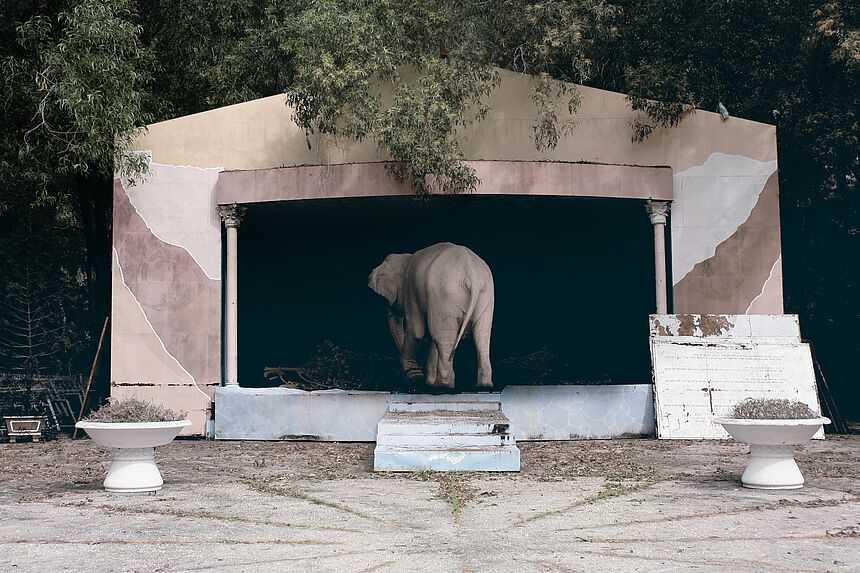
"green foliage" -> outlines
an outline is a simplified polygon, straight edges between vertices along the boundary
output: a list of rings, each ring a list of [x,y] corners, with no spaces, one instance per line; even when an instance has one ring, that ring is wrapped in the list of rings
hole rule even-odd
[[[835,0],[824,5],[813,13],[816,20],[815,32],[818,36],[831,42],[831,60],[836,63],[844,63],[848,68],[857,69],[860,65],[860,31],[857,27],[857,4],[842,5],[844,4]],[[846,16],[852,20],[853,26],[846,24]]]
[[[598,63],[594,59],[595,46],[618,36],[617,23],[622,11],[619,6],[600,0],[523,2],[514,0],[494,1],[488,11],[475,15],[488,21],[476,29],[474,41],[486,49],[478,54],[496,66],[537,76],[539,80],[531,91],[530,96],[536,107],[537,117],[532,127],[536,147],[540,150],[553,149],[561,138],[572,132],[576,125],[573,119],[580,103],[580,95],[576,87],[563,82],[588,83]],[[558,101],[566,101],[566,109],[559,117]]]
[[[149,120],[147,90],[153,58],[141,43],[134,0],[23,0],[0,3],[0,193],[0,224],[5,232],[0,254],[8,262],[0,273],[0,296],[28,297],[45,302],[51,321],[51,348],[57,350],[41,367],[54,372],[82,369],[81,357],[109,310],[111,179],[114,171],[141,172],[145,167],[139,156],[124,157],[121,150]],[[22,266],[35,278],[21,288]],[[13,368],[7,361],[0,367]]]
[[[140,42],[151,55],[151,75],[145,91],[146,110],[159,120],[182,116],[277,93],[291,83],[289,76],[288,55],[281,50],[272,29],[277,23],[266,14],[266,6],[284,9],[283,17],[288,18],[291,11],[291,2],[269,2],[262,0],[219,0],[215,2],[178,2],[174,0],[137,0],[138,21],[143,25]]]
[[[860,305],[856,257],[860,247],[860,202],[856,186],[860,156],[860,72],[857,43],[860,26],[860,3],[835,0],[822,3],[803,0],[740,0],[736,2],[657,0],[617,0],[623,10],[619,37],[595,44],[595,71],[590,81],[597,87],[628,93],[632,107],[642,112],[633,124],[633,141],[640,141],[656,130],[671,128],[681,122],[692,106],[714,112],[721,101],[733,116],[728,122],[743,118],[777,125],[785,301],[786,312],[800,312],[804,334],[813,341],[829,380],[834,378],[844,404],[857,404],[859,395],[852,389],[853,367],[844,357],[860,353],[856,335]]]
[[[667,62],[642,62],[636,67],[628,66],[625,71],[626,78],[630,92],[628,99],[632,109],[641,112],[631,123],[632,139],[635,143],[642,143],[656,127],[669,128],[677,126],[695,107],[689,102],[695,100],[695,95],[687,84],[685,78],[674,78],[670,70],[674,66]],[[647,93],[650,97],[642,97],[641,93]]]
[[[394,163],[389,170],[398,179],[410,182],[419,196],[432,192],[451,193],[473,190],[478,183],[474,171],[462,162],[463,154],[456,137],[459,130],[485,115],[486,109],[481,101],[497,83],[496,74],[485,64],[462,57],[455,44],[443,59],[439,50],[448,50],[445,42],[448,31],[455,28],[453,17],[463,12],[455,8],[447,13],[443,2],[416,3],[399,0],[380,0],[365,2],[329,0],[310,4],[299,12],[280,36],[292,58],[293,84],[287,88],[287,101],[294,109],[297,123],[309,132],[340,135],[360,140],[370,136]],[[383,87],[389,87],[393,101],[383,101]]]
[[[539,115],[533,127],[536,146],[541,150],[555,147],[562,136],[574,128],[572,117],[579,104],[579,94],[567,84],[550,81],[550,71],[559,79],[587,79],[591,64],[586,52],[596,36],[615,32],[610,23],[618,9],[600,1],[522,3],[500,0],[480,4],[437,1],[416,3],[399,0],[327,0],[303,5],[292,19],[284,17],[282,6],[269,9],[270,23],[281,23],[271,28],[292,69],[292,84],[287,89],[287,101],[294,109],[297,123],[308,131],[376,141],[383,153],[393,161],[388,170],[398,179],[410,182],[417,194],[469,192],[479,184],[473,170],[463,162],[463,153],[457,138],[472,122],[481,120],[487,113],[486,98],[499,81],[492,67],[509,63],[522,72],[543,74],[531,95]],[[566,118],[559,118],[555,100],[567,97]],[[383,99],[384,87],[393,95],[390,102]]]
[[[45,196],[59,178],[97,174],[110,176],[116,164],[120,169],[141,170],[140,159],[129,159],[120,152],[137,134],[137,130],[148,120],[143,108],[144,96],[142,90],[148,78],[147,57],[139,41],[140,27],[133,22],[132,0],[80,0],[69,5],[53,4],[54,13],[36,13],[16,27],[17,54],[4,59],[6,92],[14,94],[22,110],[5,110],[15,114],[12,125],[3,126],[4,131],[13,131],[19,145],[17,158],[26,178],[39,185]]]
[[[400,180],[409,181],[418,195],[426,195],[432,192],[450,194],[474,190],[478,183],[474,170],[462,162],[463,154],[456,137],[460,129],[485,116],[487,109],[481,102],[481,97],[486,96],[495,84],[496,75],[492,70],[448,63],[442,60],[427,58],[424,64],[425,73],[412,84],[399,82],[394,93],[394,104],[383,111],[377,126],[375,138],[395,162],[389,165],[389,172]],[[475,111],[470,118],[465,111],[470,108]]]
[[[0,361],[6,364],[6,371],[17,374],[21,374],[29,378],[44,373],[48,364],[57,352],[52,328],[50,306],[54,297],[36,284],[34,274],[28,264],[23,268],[21,273],[15,275],[6,287],[3,317],[0,321],[2,332],[0,339]]]
[[[741,0],[729,3],[712,0],[486,0],[479,2],[380,0],[222,0],[218,2],[176,2],[172,0],[18,0],[0,3],[0,206],[17,218],[34,206],[55,211],[57,249],[49,251],[55,276],[82,277],[90,300],[81,302],[75,280],[62,283],[70,317],[87,306],[92,318],[88,331],[99,329],[109,301],[110,178],[115,170],[142,171],[141,157],[116,155],[146,123],[283,92],[306,131],[376,142],[393,175],[411,184],[419,194],[469,192],[479,181],[464,160],[460,140],[486,113],[487,96],[498,82],[494,66],[537,76],[530,96],[535,106],[534,141],[539,151],[553,148],[574,129],[580,94],[572,82],[626,93],[638,116],[631,126],[631,140],[642,141],[654,132],[675,127],[695,108],[715,111],[721,101],[733,116],[778,124],[786,308],[802,313],[806,335],[829,342],[819,351],[825,364],[837,364],[835,378],[849,380],[853,370],[842,357],[856,354],[858,304],[856,262],[860,230],[856,187],[860,148],[860,4],[843,0]],[[2,275],[0,291],[12,282]]]

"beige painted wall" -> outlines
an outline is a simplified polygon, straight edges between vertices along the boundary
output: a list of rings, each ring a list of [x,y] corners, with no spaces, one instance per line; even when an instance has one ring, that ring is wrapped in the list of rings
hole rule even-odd
[[[738,118],[723,122],[717,113],[697,111],[676,128],[667,130],[659,129],[643,144],[632,144],[630,122],[636,116],[621,94],[581,86],[582,104],[576,115],[577,129],[552,151],[541,153],[534,148],[531,126],[535,116],[535,108],[528,95],[534,81],[532,77],[501,70],[501,84],[488,100],[492,110],[485,120],[469,128],[461,142],[467,160],[522,160],[577,161],[634,165],[668,165],[678,172],[703,164],[713,152],[741,155],[760,161],[776,160],[775,127]],[[282,94],[154,124],[134,145],[134,149],[151,151],[155,163],[201,167],[222,167],[229,170],[265,169],[274,167],[380,161],[384,159],[370,140],[360,143],[338,141],[317,135],[310,138],[310,149],[304,133],[291,119],[292,113]]]

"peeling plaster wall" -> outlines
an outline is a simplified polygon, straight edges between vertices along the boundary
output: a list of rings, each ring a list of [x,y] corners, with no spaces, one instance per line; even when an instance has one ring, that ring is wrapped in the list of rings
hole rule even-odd
[[[168,166],[150,162],[148,174],[143,181],[136,184],[123,183],[123,189],[132,205],[141,217],[149,230],[161,241],[185,249],[209,279],[220,280],[220,221],[215,205],[215,185],[223,169]]]
[[[153,172],[141,186],[115,188],[115,256],[128,288],[114,291],[113,383],[118,390],[138,379],[131,373],[141,367],[135,354],[154,351],[158,363],[169,364],[161,352],[173,357],[197,385],[181,392],[172,386],[177,372],[154,369],[148,375],[154,392],[170,405],[203,413],[203,395],[220,382],[221,355],[220,230],[213,191],[221,170],[270,170],[286,167],[378,162],[385,159],[372,141],[346,142],[315,134],[308,139],[294,123],[282,94],[151,125],[132,148],[151,154]],[[644,144],[632,144],[629,123],[635,116],[622,94],[583,87],[576,131],[548,153],[536,151],[532,139],[533,104],[528,95],[534,80],[527,76],[500,70],[502,84],[488,99],[492,109],[487,119],[468,128],[460,139],[467,159],[487,168],[482,193],[495,181],[508,193],[517,193],[515,181],[481,161],[580,162],[615,165],[672,167],[674,208],[671,217],[674,296],[674,312],[717,313],[782,313],[782,288],[775,127],[734,117],[722,122],[718,114],[698,110],[673,129],[656,129]],[[139,328],[132,299],[153,329],[148,338],[127,332]],[[527,168],[548,177],[554,167],[535,163]],[[642,189],[619,190],[614,195],[642,199]],[[314,172],[317,179],[340,176],[322,169]],[[330,188],[328,180],[315,181],[314,186]],[[532,177],[527,193],[539,192]],[[163,342],[160,352],[150,336]],[[197,421],[192,432],[203,432]]]
[[[721,208],[707,205],[711,200],[700,201],[696,209],[700,213],[693,218],[687,218],[689,203],[681,201],[680,213],[674,213],[672,219],[674,292],[675,296],[674,313],[763,314],[783,313],[781,259],[777,173],[773,171],[759,190],[760,177],[739,177],[740,183],[734,183],[741,197],[732,204],[736,209],[733,220],[720,217]],[[703,191],[708,197],[718,194],[716,190]],[[723,183],[717,178],[717,185],[731,186],[734,182]],[[742,213],[750,203],[752,207],[748,214]],[[681,263],[677,262],[680,257],[685,257]],[[676,244],[681,251],[676,253]]]
[[[153,165],[145,180],[130,187],[114,181],[114,227],[113,308],[111,382],[113,396],[135,396],[163,403],[174,409],[187,411],[193,424],[184,430],[185,435],[205,433],[215,389],[221,381],[221,253],[219,220],[216,209],[214,188],[219,170]]]

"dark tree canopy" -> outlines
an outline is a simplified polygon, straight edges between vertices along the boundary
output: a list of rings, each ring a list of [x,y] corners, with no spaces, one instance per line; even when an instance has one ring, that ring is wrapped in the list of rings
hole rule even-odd
[[[631,125],[631,140],[640,141],[659,129],[671,129],[697,108],[715,111],[721,103],[731,115],[777,124],[778,132],[787,310],[802,313],[805,334],[818,343],[825,366],[846,387],[851,374],[847,358],[860,351],[854,334],[860,325],[857,286],[858,219],[856,182],[860,150],[860,5],[849,1],[749,0],[728,3],[711,0],[549,0],[539,1],[271,0],[20,0],[0,3],[0,212],[0,226],[36,208],[45,231],[69,251],[48,257],[56,270],[81,279],[81,286],[67,282],[62,299],[88,319],[79,321],[80,340],[91,340],[109,309],[110,181],[114,170],[143,167],[121,154],[122,145],[147,123],[283,92],[306,130],[375,141],[395,162],[391,175],[410,181],[417,191],[466,192],[477,184],[474,173],[465,163],[454,134],[486,115],[485,97],[497,84],[496,67],[539,76],[532,94],[537,118],[532,127],[537,149],[551,149],[574,128],[579,99],[576,89],[555,79],[627,93],[640,118]],[[17,283],[7,274],[0,276],[0,296],[7,297]],[[385,100],[380,95],[383,83],[394,96]],[[555,104],[559,97],[568,104],[562,114]],[[82,298],[73,293],[82,286],[88,295]]]

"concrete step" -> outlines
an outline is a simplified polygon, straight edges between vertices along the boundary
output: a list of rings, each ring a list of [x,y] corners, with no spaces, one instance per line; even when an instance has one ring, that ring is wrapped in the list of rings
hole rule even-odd
[[[426,394],[393,393],[390,397],[390,402],[437,403],[469,401],[474,402],[482,401],[493,402],[497,402],[501,400],[501,393],[497,392],[488,392],[486,393],[474,393],[440,394],[440,395]]]
[[[426,412],[388,412],[379,423],[377,433],[377,439],[382,435],[422,435],[485,434],[503,434],[508,432],[510,421],[501,411],[437,411]]]
[[[452,448],[513,445],[515,441],[513,436],[507,433],[497,434],[480,433],[478,434],[423,434],[413,435],[391,434],[379,434],[377,438],[377,446],[430,447],[443,447]]]
[[[389,411],[378,424],[374,466],[376,471],[398,472],[425,470],[440,471],[520,471],[520,454],[513,437],[509,432],[510,421],[501,410],[480,408],[497,403],[493,399],[485,398],[474,402],[480,409],[421,409],[413,411]],[[420,406],[436,406],[431,400],[416,402]],[[447,406],[462,404],[448,397]]]
[[[419,412],[442,411],[501,411],[501,401],[500,394],[496,393],[476,394],[476,393],[469,394],[439,395],[407,394],[393,394],[389,400],[389,412]]]
[[[468,402],[447,402],[443,403],[421,402],[416,403],[406,402],[390,402],[388,408],[388,412],[417,412],[450,411],[466,412],[477,411],[501,411],[501,403],[484,401]]]
[[[520,453],[516,445],[502,446],[464,447],[457,448],[441,447],[429,447],[377,446],[375,450],[374,471],[401,472],[428,470],[435,471],[470,471],[509,472],[520,471]]]

